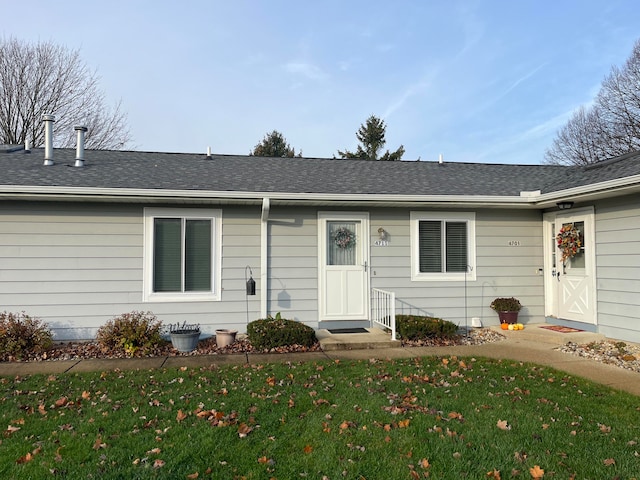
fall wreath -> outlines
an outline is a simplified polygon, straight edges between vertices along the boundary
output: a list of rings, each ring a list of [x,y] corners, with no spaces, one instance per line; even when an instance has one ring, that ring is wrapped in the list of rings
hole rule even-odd
[[[347,249],[352,247],[355,243],[355,235],[352,231],[345,227],[340,227],[335,233],[333,237],[336,246],[342,249]]]
[[[580,232],[575,227],[573,223],[563,225],[556,237],[557,245],[562,252],[561,261],[563,263],[569,258],[574,257],[580,250],[582,243]]]

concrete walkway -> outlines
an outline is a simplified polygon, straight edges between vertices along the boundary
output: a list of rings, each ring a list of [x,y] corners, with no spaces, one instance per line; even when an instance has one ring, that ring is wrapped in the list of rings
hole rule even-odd
[[[344,349],[316,352],[281,354],[253,354],[207,355],[126,359],[98,359],[34,362],[0,362],[0,376],[30,375],[38,373],[53,374],[95,371],[171,368],[237,364],[256,364],[293,361],[350,360],[377,358],[381,359],[408,358],[426,356],[466,356],[508,359],[553,367],[572,375],[581,377],[640,396],[640,374],[592,360],[560,352],[554,349],[567,342],[585,343],[604,339],[601,335],[584,332],[565,334],[542,329],[540,325],[532,325],[520,332],[501,332],[507,337],[504,341],[472,346],[432,347],[399,347],[379,349]]]

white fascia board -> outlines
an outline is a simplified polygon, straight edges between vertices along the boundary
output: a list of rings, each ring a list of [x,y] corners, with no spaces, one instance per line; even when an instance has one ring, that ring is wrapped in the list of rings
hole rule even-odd
[[[547,203],[551,203],[568,198],[577,199],[581,197],[600,196],[605,192],[610,191],[623,191],[640,187],[640,175],[634,175],[617,179],[561,190],[556,191],[543,194],[535,198],[536,205],[539,205]]]
[[[149,198],[158,199],[167,198],[204,199],[255,200],[262,203],[264,198],[268,198],[272,204],[278,201],[347,202],[408,203],[476,204],[490,204],[494,205],[511,204],[525,205],[531,202],[530,198],[517,196],[485,196],[439,195],[350,194],[268,192],[209,191],[197,190],[139,189],[126,189],[91,187],[30,186],[12,186],[0,185],[0,196],[23,197],[28,196],[43,198],[62,199],[72,197],[88,197],[108,199],[129,198]]]

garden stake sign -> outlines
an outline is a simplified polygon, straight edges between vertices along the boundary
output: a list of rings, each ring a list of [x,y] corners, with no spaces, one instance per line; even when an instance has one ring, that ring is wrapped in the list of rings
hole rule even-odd
[[[582,246],[582,242],[580,237],[580,233],[575,227],[573,223],[568,224],[564,224],[560,230],[556,237],[557,245],[562,252],[561,261],[564,265],[567,259],[572,258],[579,252]]]

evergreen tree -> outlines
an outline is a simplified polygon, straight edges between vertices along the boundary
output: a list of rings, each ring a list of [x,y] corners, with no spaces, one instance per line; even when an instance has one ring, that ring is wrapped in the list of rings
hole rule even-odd
[[[274,130],[270,133],[266,134],[262,141],[256,145],[250,155],[254,156],[269,157],[292,157],[296,156],[295,149],[290,146],[282,134],[276,130]],[[301,150],[297,155],[301,157]]]
[[[364,159],[390,161],[400,160],[405,151],[402,145],[395,151],[391,153],[388,149],[381,157],[380,154],[386,143],[385,137],[386,129],[386,125],[383,120],[373,115],[371,115],[355,134],[360,143],[354,153],[348,150],[338,151],[340,158],[351,159]]]

